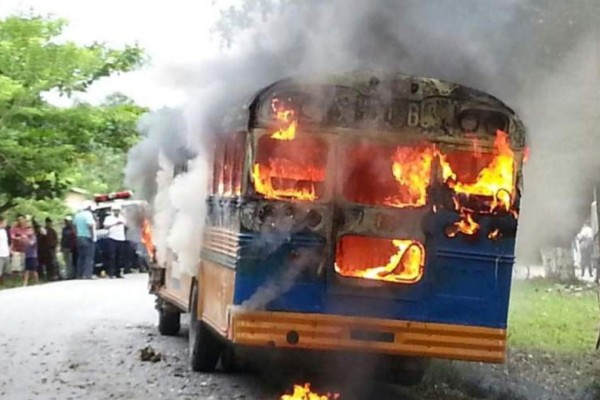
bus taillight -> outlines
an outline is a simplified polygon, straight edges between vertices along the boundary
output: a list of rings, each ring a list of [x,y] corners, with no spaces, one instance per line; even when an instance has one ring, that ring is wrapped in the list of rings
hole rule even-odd
[[[340,238],[337,246],[335,268],[337,273],[345,277],[359,278],[389,282],[410,284],[418,282],[423,277],[425,258],[425,248],[419,241],[408,239],[392,239],[368,237],[364,236],[347,235]]]

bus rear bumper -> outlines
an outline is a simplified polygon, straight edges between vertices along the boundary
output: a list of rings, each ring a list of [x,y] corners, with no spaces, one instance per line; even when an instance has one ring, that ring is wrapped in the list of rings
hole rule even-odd
[[[339,316],[340,315],[250,311],[237,309],[230,314],[230,328],[227,335],[230,341],[236,344],[255,347],[292,348],[312,350],[357,351],[408,356],[438,358],[495,363],[504,363],[506,350],[506,331],[502,329],[457,325]]]

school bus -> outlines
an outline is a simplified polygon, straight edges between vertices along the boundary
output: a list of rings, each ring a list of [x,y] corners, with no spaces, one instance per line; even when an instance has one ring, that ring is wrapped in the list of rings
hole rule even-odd
[[[246,102],[224,112],[221,129],[214,144],[211,177],[201,255],[193,271],[184,271],[174,254],[164,265],[157,265],[151,274],[152,292],[156,293],[160,333],[171,335],[179,333],[181,312],[190,314],[190,362],[195,371],[213,371],[220,357],[226,370],[239,347],[271,351],[294,349],[300,353],[345,354],[372,354],[386,357],[400,383],[415,383],[421,380],[429,358],[438,358],[499,363],[505,360],[507,315],[522,183],[521,169],[526,153],[524,126],[516,114],[500,100],[484,92],[453,83],[396,73],[382,74],[360,71],[347,73],[280,80],[259,91]]]

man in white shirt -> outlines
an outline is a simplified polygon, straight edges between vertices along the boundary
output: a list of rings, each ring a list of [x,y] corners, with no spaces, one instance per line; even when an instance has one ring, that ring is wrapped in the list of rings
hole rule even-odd
[[[122,278],[121,271],[121,266],[124,261],[125,249],[126,244],[125,227],[126,220],[121,214],[121,207],[115,204],[112,208],[112,215],[108,215],[104,220],[104,228],[108,230],[108,246],[107,246],[109,265],[108,266],[108,274],[110,278]]]
[[[0,216],[0,284],[2,284],[5,277],[9,278],[10,270],[10,249],[9,245],[8,234],[6,226],[6,221],[4,217]]]

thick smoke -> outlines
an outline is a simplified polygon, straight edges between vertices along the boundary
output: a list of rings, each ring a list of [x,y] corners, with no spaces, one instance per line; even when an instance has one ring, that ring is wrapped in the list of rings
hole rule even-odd
[[[146,139],[131,151],[127,171],[128,183],[151,199],[162,190],[175,192],[178,199],[185,193],[201,203],[205,196],[205,184],[190,185],[192,175],[205,173],[205,161],[198,161],[190,169],[190,179],[175,180],[170,187],[156,188],[157,154],[161,150],[169,163],[175,165],[197,155],[204,160],[211,137],[218,129],[220,111],[230,102],[285,76],[357,69],[392,70],[441,78],[472,86],[499,96],[521,114],[529,128],[533,155],[527,170],[519,249],[524,256],[536,255],[541,244],[567,242],[584,219],[592,181],[597,167],[595,130],[598,117],[599,58],[596,40],[600,36],[596,21],[600,11],[600,2],[596,0],[569,2],[542,0],[461,1],[381,0],[273,1],[245,1],[242,11],[229,10],[217,27],[231,43],[221,56],[196,65],[173,65],[163,71],[178,88],[186,91],[192,100],[182,111],[161,111],[145,120]],[[174,223],[164,232],[176,244],[177,229],[190,229],[189,222],[201,223],[202,207],[155,201],[156,209],[164,216],[170,212],[158,208],[168,205],[181,223]],[[191,262],[198,257],[197,246],[181,245],[177,256]],[[194,241],[201,231],[192,229]]]
[[[143,116],[138,123],[138,130],[144,138],[139,144],[130,150],[125,175],[126,184],[139,190],[135,193],[140,197],[151,202],[157,194],[157,188],[156,175],[160,168],[159,161],[160,152],[172,166],[185,160],[190,152],[185,135],[185,123],[181,110],[162,109],[153,113]]]

